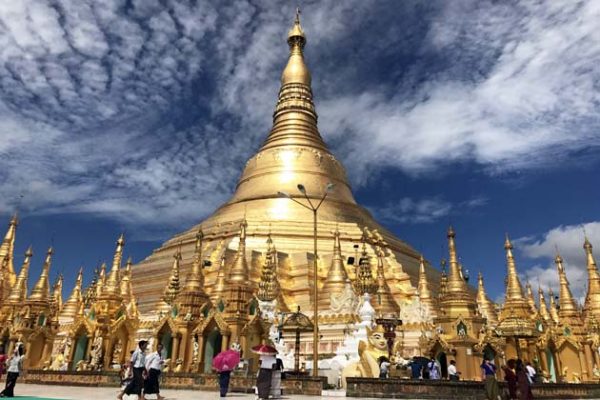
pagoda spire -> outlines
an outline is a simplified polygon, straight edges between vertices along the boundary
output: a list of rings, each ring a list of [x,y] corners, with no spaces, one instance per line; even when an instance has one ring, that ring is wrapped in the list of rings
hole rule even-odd
[[[62,318],[69,318],[74,319],[78,312],[83,302],[82,291],[83,272],[83,268],[80,268],[76,280],[75,285],[68,299],[64,304],[59,317]]]
[[[27,296],[28,277],[31,259],[33,255],[32,248],[30,245],[25,254],[25,258],[15,284],[12,288],[11,292],[6,300],[7,303],[15,305],[20,305],[23,303]]]
[[[570,287],[565,271],[563,264],[563,260],[558,251],[555,259],[555,263],[557,267],[559,278],[560,291],[559,294],[559,305],[560,305],[558,314],[560,319],[574,317],[578,316],[578,312],[576,304],[570,289]]]
[[[371,265],[370,257],[367,251],[367,232],[365,228],[362,237],[362,251],[358,267],[356,279],[356,291],[361,296],[367,293],[374,294],[377,290],[377,282],[374,281]]]
[[[181,253],[179,248],[174,255],[174,259],[173,264],[171,270],[171,274],[163,295],[163,301],[169,305],[173,305],[173,303],[180,291],[180,269]]]
[[[449,268],[447,294],[465,294],[468,290],[467,285],[463,278],[462,279],[461,269],[459,265],[455,242],[455,232],[452,226],[450,226],[447,233],[449,254]]]
[[[212,291],[210,295],[211,301],[216,305],[217,300],[222,298],[227,283],[226,278],[227,274],[226,269],[226,255],[224,252],[219,263],[219,268],[217,274],[216,280],[212,288]]]
[[[543,290],[541,287],[538,287],[538,292],[539,310],[539,314],[544,321],[548,322],[551,318],[547,305]]]
[[[36,284],[33,288],[29,298],[30,301],[49,301],[49,295],[50,297],[49,288],[49,284],[48,280],[49,276],[49,271],[51,264],[52,260],[53,250],[51,246],[47,252],[45,260],[40,277]]]
[[[53,285],[53,290],[52,299],[54,304],[56,308],[56,313],[58,314],[62,308],[63,304],[62,292],[64,279],[62,274],[59,274],[54,284]]]
[[[533,315],[534,315],[538,314],[538,310],[536,306],[535,300],[532,287],[529,281],[526,284],[526,296],[527,302],[530,308]]]
[[[507,233],[504,246],[506,252],[507,268],[507,283],[505,295],[505,300],[508,301],[515,300],[520,301],[524,300],[524,296],[522,287],[519,279],[517,274],[516,267],[514,259],[512,252],[513,246]]]
[[[125,271],[121,274],[120,293],[129,315],[132,316],[137,316],[139,313],[137,307],[137,300],[134,294],[133,288],[131,280],[132,276],[132,258],[128,257],[126,264]]]
[[[456,235],[454,229],[450,226],[447,233],[449,254],[449,274],[445,285],[443,297],[441,299],[441,307],[446,315],[452,316],[456,316],[460,315],[464,318],[469,318],[475,316],[477,307],[476,298],[470,292],[467,284],[463,278],[460,270],[456,248],[455,239]]]
[[[477,303],[483,317],[485,317],[489,326],[496,326],[498,323],[498,317],[494,303],[489,299],[486,293],[484,285],[482,273],[480,271],[478,274],[478,280]]]
[[[198,292],[203,291],[204,284],[203,263],[202,248],[204,235],[201,229],[199,229],[196,236],[194,259],[192,263],[192,267],[190,272],[187,277],[183,290],[183,292]]]
[[[258,285],[259,287],[257,295],[257,298],[262,301],[273,301],[278,297],[280,288],[277,276],[276,266],[277,258],[277,254],[270,233],[267,239],[267,250],[265,263],[262,268],[260,281]]]
[[[106,278],[106,264],[107,263],[103,262],[100,267],[100,270],[96,284],[96,299],[100,298],[103,294],[107,279]]]
[[[592,250],[593,248],[586,235],[583,247],[586,254],[587,263],[586,263],[588,275],[588,288],[585,300],[584,309],[584,317],[587,323],[593,317],[596,321],[600,321],[600,277],[595,259]]]
[[[14,267],[14,252],[16,233],[18,222],[17,214],[15,213],[11,219],[6,233],[0,247],[0,263],[2,263],[3,273],[3,282],[5,293],[9,292],[16,282],[17,278]]]
[[[247,264],[246,255],[246,230],[248,225],[245,219],[240,223],[240,231],[239,244],[237,252],[233,263],[229,273],[228,279],[228,283],[232,283],[244,285],[248,283],[249,279],[249,269]]]
[[[549,311],[551,319],[555,324],[559,324],[559,317],[555,300],[555,297],[552,288],[549,288],[550,307]]]
[[[509,337],[518,335],[527,332],[531,335],[537,333],[530,306],[523,293],[523,289],[517,274],[516,266],[512,251],[513,247],[507,234],[505,239],[504,248],[506,252],[507,268],[507,273],[505,293],[505,300],[498,319],[498,327],[505,337]]]
[[[420,303],[428,307],[430,315],[434,318],[439,314],[436,302],[434,297],[431,291],[425,268],[425,260],[422,254],[420,256],[419,276],[418,281],[417,292],[419,297]]]
[[[441,269],[439,286],[438,299],[438,304],[441,303],[441,302],[445,295],[447,288],[448,281],[447,270],[447,263],[445,259],[440,260],[440,269]]]
[[[194,319],[200,315],[201,309],[209,300],[207,295],[204,290],[203,259],[202,252],[203,238],[204,238],[202,230],[198,230],[196,237],[194,258],[192,264],[191,272],[187,276],[186,281],[182,290],[177,299],[182,315],[188,315]]]
[[[331,296],[331,294],[338,294],[344,291],[346,283],[348,282],[348,275],[344,265],[344,262],[341,251],[340,233],[337,227],[333,233],[334,243],[332,259],[330,267],[328,271],[327,277],[321,292],[327,294],[327,296]]]
[[[380,246],[376,246],[377,264],[377,287],[375,301],[375,308],[378,314],[385,316],[391,314],[396,316],[399,312],[399,308],[393,297],[389,286],[386,280],[384,268],[384,258],[385,254],[383,250]]]
[[[124,238],[124,234],[121,234],[118,239],[116,243],[116,249],[114,254],[111,268],[105,284],[104,289],[105,294],[114,296],[120,294],[120,275],[121,265],[123,254],[123,250],[125,242]]]

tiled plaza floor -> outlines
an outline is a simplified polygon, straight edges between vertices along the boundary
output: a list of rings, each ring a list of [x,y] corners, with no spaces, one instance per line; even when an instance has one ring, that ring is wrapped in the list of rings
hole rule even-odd
[[[25,400],[33,399],[38,400],[106,400],[115,399],[118,392],[117,388],[74,387],[50,385],[43,385],[21,384],[17,383],[15,394],[18,396],[14,399]],[[219,400],[219,392],[192,391],[170,390],[164,390],[162,394],[170,400]],[[284,396],[283,400],[335,400],[344,399],[344,397],[334,396],[314,397],[316,396]],[[255,400],[255,395],[237,393],[231,393],[226,397],[231,400]],[[136,396],[124,396],[124,400],[136,399]],[[148,396],[148,400],[154,399],[154,396]],[[21,396],[32,396],[30,397],[19,397]]]
[[[16,391],[17,397],[14,399],[23,400],[108,400],[115,399],[118,392],[117,388],[72,387],[66,386],[44,385],[17,384]],[[193,391],[177,390],[164,390],[163,394],[169,400],[218,400],[219,396],[218,392]],[[288,396],[284,396],[282,400],[338,400],[345,399],[345,397],[340,397],[340,393],[332,393],[332,395],[327,395],[320,397],[296,395]],[[255,400],[254,395],[235,393],[230,393],[227,398],[231,400]],[[136,399],[136,396],[124,397],[125,400]],[[148,400],[154,399],[154,396],[148,396]],[[375,399],[361,399],[364,400],[377,400]]]

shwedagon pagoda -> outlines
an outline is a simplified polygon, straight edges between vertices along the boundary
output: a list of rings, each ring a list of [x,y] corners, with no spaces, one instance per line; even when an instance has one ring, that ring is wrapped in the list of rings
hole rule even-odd
[[[587,259],[587,296],[581,309],[571,293],[560,254],[555,259],[560,289],[556,296],[520,282],[510,238],[505,241],[507,274],[504,304],[496,304],[487,297],[480,273],[477,288],[469,286],[458,257],[460,243],[452,226],[447,231],[449,258],[442,262],[441,273],[427,262],[419,252],[377,223],[366,209],[355,202],[343,165],[329,150],[319,133],[309,71],[302,55],[307,40],[297,17],[287,39],[291,53],[281,76],[281,87],[274,111],[272,129],[259,151],[247,161],[232,198],[204,221],[170,239],[139,263],[124,262],[125,237],[119,237],[111,264],[98,267],[89,286],[83,287],[83,270],[79,272],[73,290],[63,302],[63,276],[52,284],[49,279],[54,249],[46,251],[42,273],[29,291],[29,265],[42,259],[29,249],[17,274],[14,250],[19,224],[16,216],[11,219],[0,249],[0,342],[9,352],[21,341],[27,350],[26,369],[94,371],[112,370],[124,362],[139,339],[149,339],[152,346],[160,342],[166,347],[169,371],[209,373],[212,357],[235,342],[241,345],[249,370],[257,369],[257,360],[249,349],[260,342],[276,341],[288,369],[293,368],[294,339],[286,333],[279,341],[286,318],[298,310],[313,319],[314,285],[318,284],[319,372],[329,376],[378,376],[378,367],[369,360],[389,351],[397,364],[415,356],[435,356],[445,370],[448,360],[455,359],[464,379],[479,379],[482,356],[495,359],[498,364],[517,357],[532,361],[551,382],[598,381],[600,356],[600,277],[589,240],[582,243]],[[304,369],[312,369],[314,340],[310,329],[301,335],[300,356]],[[296,187],[300,182],[311,201],[319,203],[330,183],[334,185],[319,209],[316,233],[310,211],[295,203],[308,200]],[[394,343],[382,341],[384,329],[377,319],[396,319]],[[317,276],[313,273],[315,235],[318,239]],[[369,342],[368,350],[358,353],[359,338]]]

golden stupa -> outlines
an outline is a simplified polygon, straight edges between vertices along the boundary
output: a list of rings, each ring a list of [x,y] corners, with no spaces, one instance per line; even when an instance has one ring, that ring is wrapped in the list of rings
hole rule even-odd
[[[377,246],[382,247],[385,273],[391,292],[399,301],[402,296],[414,293],[418,282],[419,266],[419,253],[376,222],[370,213],[355,201],[343,164],[330,152],[319,132],[311,84],[311,75],[304,59],[303,50],[306,40],[298,17],[288,35],[290,55],[281,77],[281,87],[273,116],[272,129],[259,151],[248,160],[232,197],[204,221],[173,237],[132,269],[132,282],[139,300],[140,313],[148,313],[155,309],[169,277],[174,252],[180,247],[182,256],[181,267],[183,277],[190,271],[195,237],[200,228],[204,234],[203,254],[212,264],[205,269],[205,288],[210,294],[217,280],[220,261],[224,256],[226,266],[232,262],[238,246],[239,225],[244,219],[247,224],[246,254],[251,281],[257,285],[260,277],[260,265],[266,254],[269,233],[277,249],[282,296],[288,309],[309,309],[311,301],[313,250],[313,224],[312,213],[277,193],[284,192],[301,201],[305,200],[296,185],[303,184],[312,201],[319,201],[330,182],[335,185],[318,212],[319,285],[324,286],[333,254],[334,244],[334,231],[339,230],[342,252],[346,257],[355,255],[355,246],[366,232],[368,253],[372,260],[377,260]],[[428,267],[429,282],[438,282],[437,273]],[[320,298],[325,304],[330,293],[323,293]],[[353,278],[353,268],[348,268],[349,275]]]

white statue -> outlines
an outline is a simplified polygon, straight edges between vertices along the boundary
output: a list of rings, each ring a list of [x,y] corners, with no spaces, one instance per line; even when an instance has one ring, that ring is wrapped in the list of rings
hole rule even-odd
[[[100,336],[96,336],[93,343],[91,354],[91,358],[90,367],[93,369],[101,369],[101,361],[103,349],[102,350],[103,338]]]
[[[199,337],[195,336],[193,338],[193,346],[192,363],[195,364],[199,361],[199,347],[198,338]]]
[[[330,298],[331,309],[334,313],[339,314],[351,314],[355,313],[358,305],[358,299],[354,292],[354,291],[350,282],[346,282],[343,293],[337,294],[331,293]]]

